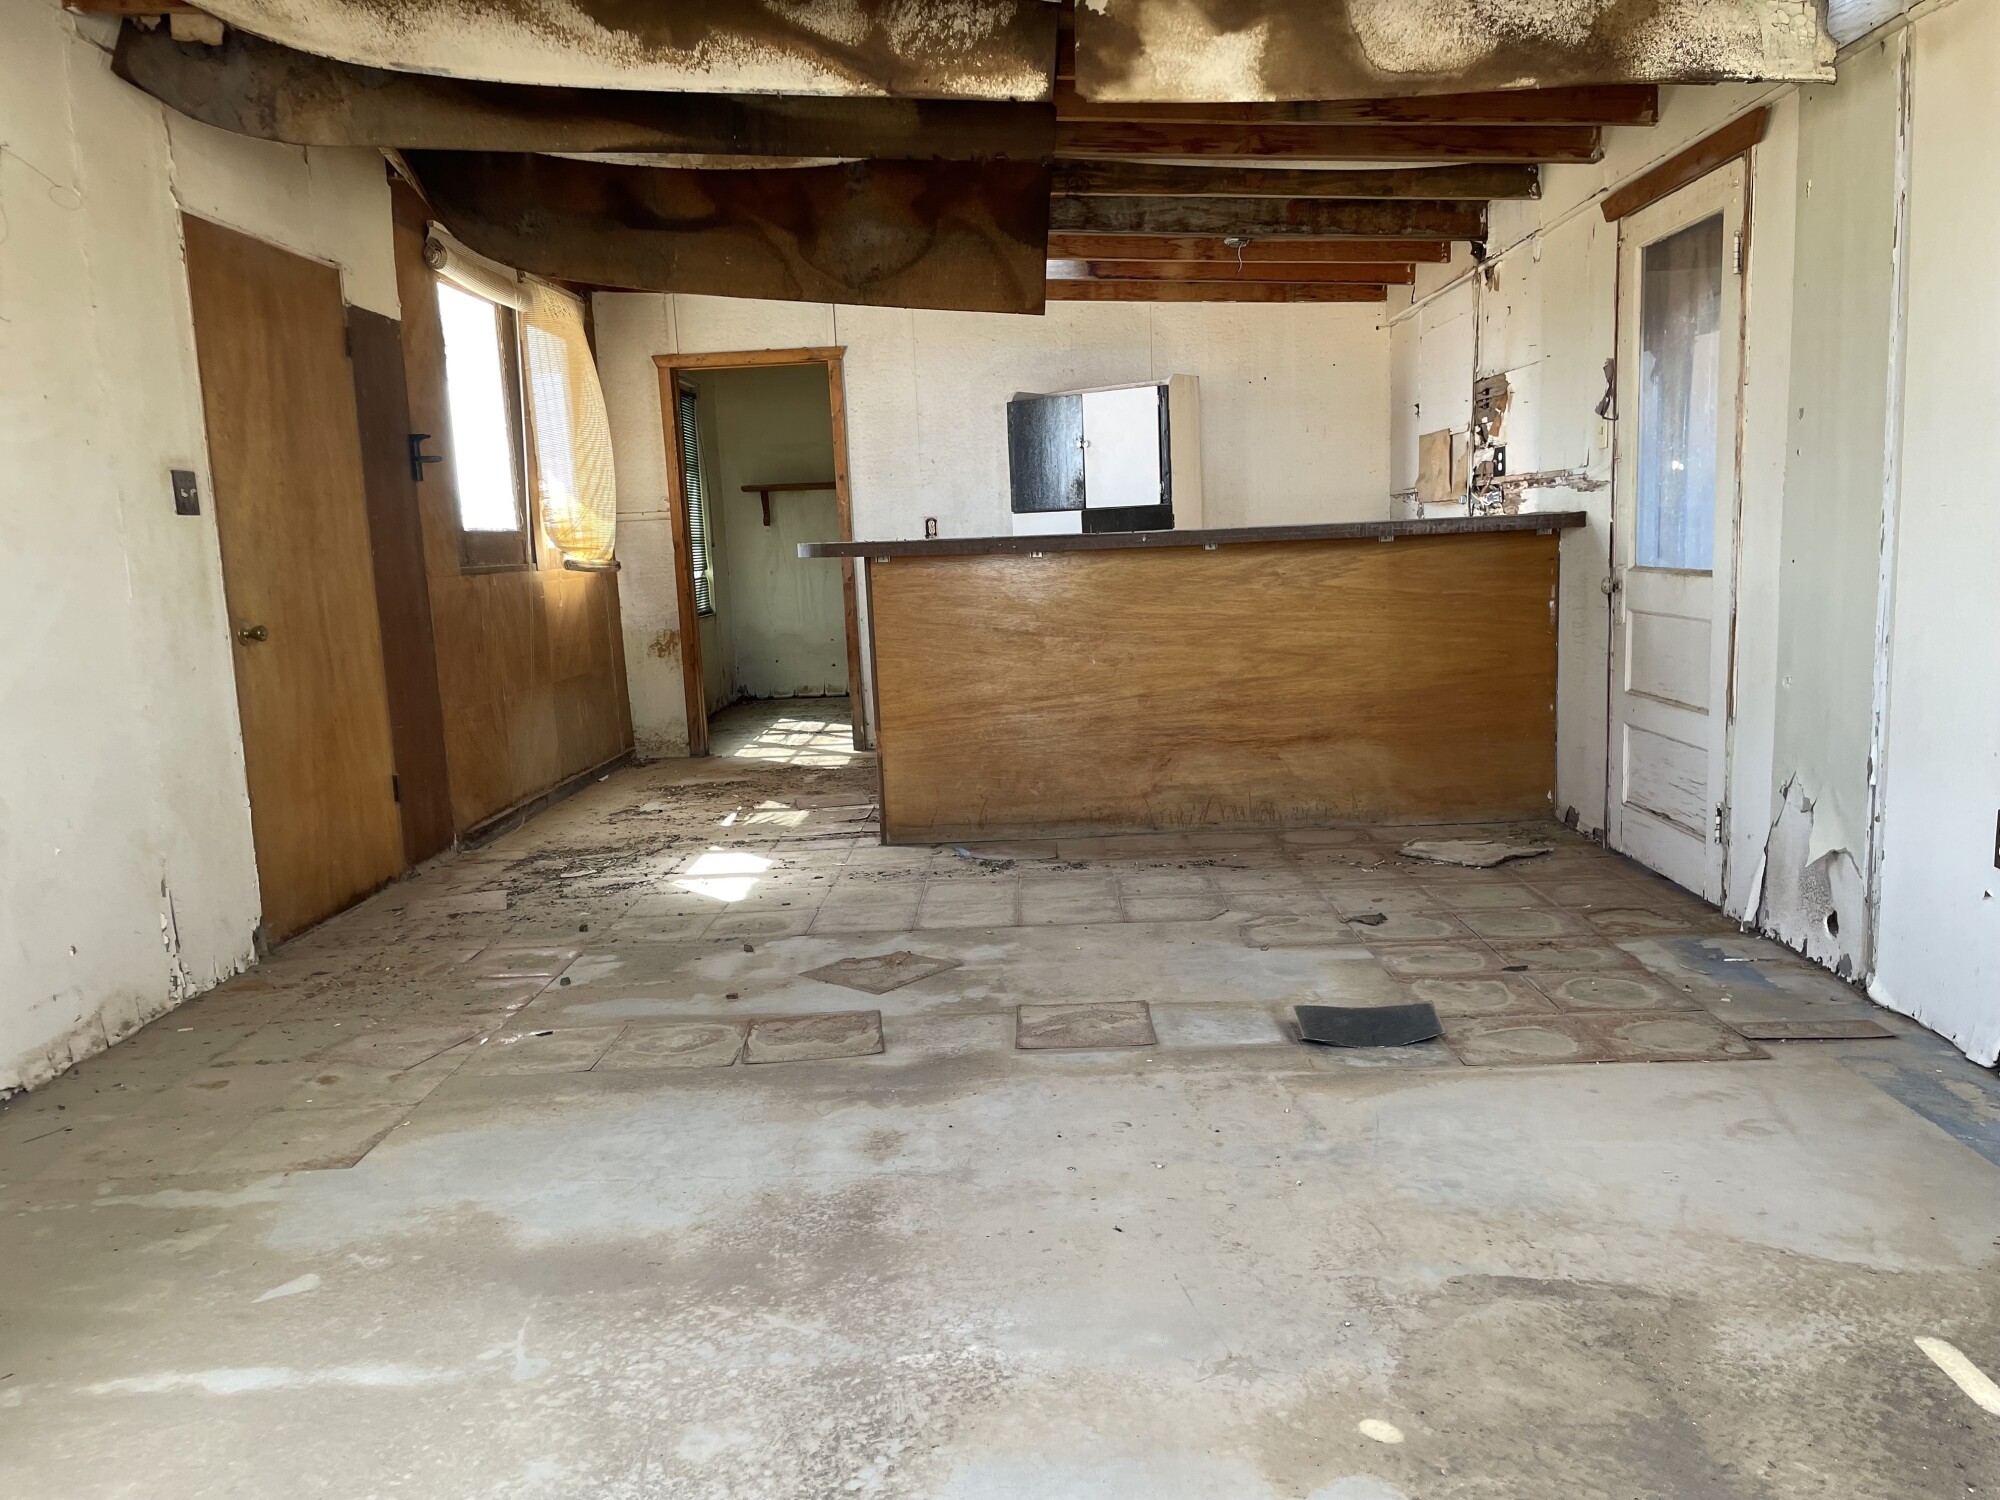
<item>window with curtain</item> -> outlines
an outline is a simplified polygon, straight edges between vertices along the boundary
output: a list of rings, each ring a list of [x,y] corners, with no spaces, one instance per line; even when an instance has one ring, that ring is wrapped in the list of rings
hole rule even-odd
[[[694,391],[684,388],[679,391],[677,420],[682,471],[682,488],[690,553],[689,560],[697,615],[705,617],[713,614],[712,581],[706,513],[706,494],[701,463],[697,416],[697,399]]]
[[[611,567],[615,553],[616,499],[614,468],[601,385],[585,333],[581,299],[544,283],[527,282],[528,305],[522,316],[522,361],[542,527],[569,567],[586,568]]]

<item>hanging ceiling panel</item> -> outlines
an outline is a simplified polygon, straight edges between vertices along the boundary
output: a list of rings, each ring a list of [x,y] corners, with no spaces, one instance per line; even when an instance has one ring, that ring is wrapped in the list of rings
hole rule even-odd
[[[568,87],[957,99],[1045,100],[1050,96],[1057,8],[1039,0],[639,0],[202,0],[202,8],[230,25],[293,48],[372,67],[474,79]]]
[[[1082,0],[1076,10],[1075,65],[1078,94],[1091,101],[1279,101],[1599,84],[1831,79],[1834,45],[1824,25],[1825,0],[1360,0]]]
[[[439,219],[466,245],[500,262],[550,278],[601,287],[821,302],[1003,312],[1042,311],[1051,177],[1046,163],[878,161],[827,167],[741,171],[674,170],[518,153],[408,152],[409,162]]]

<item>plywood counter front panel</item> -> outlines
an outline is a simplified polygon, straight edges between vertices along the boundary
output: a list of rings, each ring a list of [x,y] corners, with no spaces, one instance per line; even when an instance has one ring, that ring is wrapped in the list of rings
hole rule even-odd
[[[1444,821],[1544,815],[1549,810],[1554,764],[1556,535],[1520,532],[1019,555],[887,557],[869,567],[886,839],[901,842],[1053,832],[1275,826],[1343,821]]]

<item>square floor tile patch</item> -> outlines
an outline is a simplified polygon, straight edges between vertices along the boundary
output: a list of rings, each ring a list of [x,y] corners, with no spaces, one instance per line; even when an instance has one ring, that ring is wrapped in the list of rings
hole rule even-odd
[[[805,972],[802,976],[876,995],[887,993],[910,983],[959,966],[958,960],[903,950],[886,954],[847,958]]]
[[[825,1060],[874,1055],[884,1051],[879,1011],[862,1011],[805,1016],[769,1018],[752,1021],[743,1060],[748,1064]]]
[[[1154,1046],[1157,1039],[1146,1002],[1104,1002],[1100,1003],[1017,1006],[1016,1047],[1023,1050],[1080,1050]]]

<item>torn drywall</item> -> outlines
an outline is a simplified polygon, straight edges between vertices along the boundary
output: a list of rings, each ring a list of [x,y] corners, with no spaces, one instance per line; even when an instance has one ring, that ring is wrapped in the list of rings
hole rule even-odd
[[[1848,979],[1865,973],[1867,956],[1867,913],[1864,884],[1856,854],[1844,847],[1817,850],[1814,841],[1815,806],[1795,777],[1785,784],[1781,804],[1766,841],[1762,885],[1754,920],[1759,929]]]

